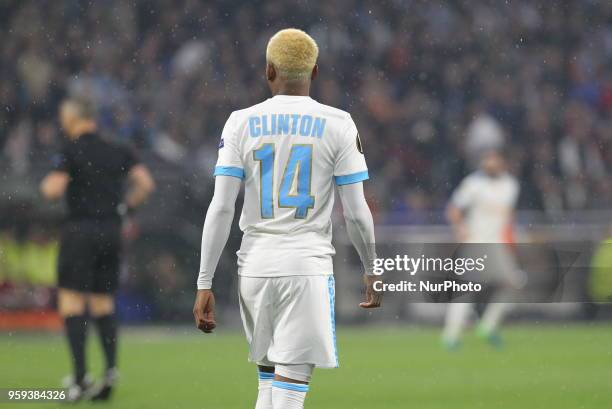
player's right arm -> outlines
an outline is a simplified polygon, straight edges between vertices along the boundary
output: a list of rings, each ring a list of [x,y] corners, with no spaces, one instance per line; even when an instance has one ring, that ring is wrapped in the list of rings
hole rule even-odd
[[[200,271],[197,282],[197,294],[193,310],[196,326],[205,333],[212,332],[216,325],[214,311],[215,299],[211,288],[215,270],[224,247],[228,239],[235,210],[235,204],[241,185],[241,179],[229,176],[217,176],[215,183],[214,195],[207,212],[204,224],[201,247],[201,260]]]
[[[465,240],[467,235],[465,226],[464,222],[464,218],[463,211],[455,205],[450,202],[446,210],[446,217],[452,228],[455,238],[459,243]]]
[[[244,170],[233,124],[232,114],[225,125],[219,146],[219,154],[214,173],[216,175],[214,193],[206,215],[202,236],[200,269],[197,281],[197,294],[193,309],[196,326],[205,333],[211,333],[216,326],[215,315],[215,301],[212,286],[214,274],[220,257],[229,236],[235,209],[235,203],[241,187],[241,182],[244,177]]]
[[[446,217],[452,228],[455,239],[459,242],[464,242],[467,238],[467,230],[465,226],[465,211],[471,204],[473,197],[473,185],[472,180],[469,176],[464,179],[453,193],[446,210]]]

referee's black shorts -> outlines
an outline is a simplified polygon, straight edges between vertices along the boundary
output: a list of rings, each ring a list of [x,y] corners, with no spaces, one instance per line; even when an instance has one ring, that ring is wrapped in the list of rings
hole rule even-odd
[[[113,293],[118,289],[121,245],[121,229],[119,221],[72,221],[65,224],[62,234],[58,264],[58,286],[62,288],[91,293]]]

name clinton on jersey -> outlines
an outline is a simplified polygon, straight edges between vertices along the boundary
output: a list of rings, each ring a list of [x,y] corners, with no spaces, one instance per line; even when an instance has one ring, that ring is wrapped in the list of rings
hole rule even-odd
[[[324,134],[326,122],[325,118],[308,115],[292,114],[271,114],[269,115],[251,116],[248,120],[249,135],[254,138],[266,136],[288,135],[289,136],[302,136],[322,138]]]

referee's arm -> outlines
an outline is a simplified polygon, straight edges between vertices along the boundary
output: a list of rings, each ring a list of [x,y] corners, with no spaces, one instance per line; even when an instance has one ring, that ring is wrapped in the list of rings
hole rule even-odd
[[[65,193],[70,180],[70,175],[69,171],[70,167],[70,161],[71,153],[67,146],[64,146],[61,152],[53,157],[52,160],[53,164],[52,169],[43,179],[40,184],[40,190],[44,198],[48,200],[59,200]]]
[[[133,209],[139,207],[155,189],[155,183],[151,174],[147,167],[142,164],[135,164],[130,170],[128,174],[128,181],[129,187],[125,198],[125,202],[128,208]]]
[[[58,200],[63,196],[65,192],[70,179],[68,172],[58,170],[54,170],[45,176],[40,185],[40,190],[44,197],[48,200]]]

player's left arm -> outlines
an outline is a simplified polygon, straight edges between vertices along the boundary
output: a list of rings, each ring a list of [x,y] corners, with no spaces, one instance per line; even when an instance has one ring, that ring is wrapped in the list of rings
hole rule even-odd
[[[218,175],[215,180],[214,194],[206,215],[202,236],[200,270],[197,281],[197,294],[193,309],[196,326],[205,333],[210,333],[216,326],[214,308],[215,302],[213,293],[211,289],[214,275],[219,259],[228,239],[235,210],[235,204],[241,185],[241,179],[231,176]]]
[[[45,199],[50,200],[58,200],[65,194],[70,178],[69,174],[67,172],[60,170],[53,170],[46,175],[41,182],[40,186],[40,190]]]
[[[369,178],[361,140],[355,124],[349,114],[346,118],[344,131],[337,136],[336,159],[334,166],[334,177],[343,207],[349,238],[359,254],[365,270],[364,279],[366,300],[358,305],[363,308],[376,308],[381,305],[382,293],[374,291],[374,282],[380,281],[380,277],[373,275],[373,267],[376,256],[373,218],[365,197],[363,189],[363,181]]]
[[[363,308],[376,308],[380,306],[382,301],[382,293],[374,290],[374,282],[381,278],[373,274],[374,261],[376,257],[374,225],[372,215],[369,207],[366,201],[363,188],[363,182],[359,182],[338,186],[339,195],[342,203],[344,216],[346,223],[348,235],[359,255],[365,270],[364,279],[366,290],[366,300],[358,305]]]

